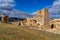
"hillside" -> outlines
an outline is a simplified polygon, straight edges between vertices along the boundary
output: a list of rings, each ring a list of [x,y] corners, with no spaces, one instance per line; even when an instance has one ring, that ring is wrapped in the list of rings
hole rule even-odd
[[[0,40],[60,40],[60,35],[56,34],[49,33],[44,31],[40,31],[29,29],[28,27],[24,26],[18,26],[11,24],[1,23],[0,21]]]

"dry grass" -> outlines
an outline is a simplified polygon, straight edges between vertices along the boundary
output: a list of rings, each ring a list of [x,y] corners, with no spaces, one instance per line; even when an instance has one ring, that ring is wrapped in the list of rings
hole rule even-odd
[[[44,31],[40,31],[28,29],[26,26],[16,26],[12,24],[10,24],[0,23],[0,40],[60,40],[60,35],[56,34],[49,33]]]

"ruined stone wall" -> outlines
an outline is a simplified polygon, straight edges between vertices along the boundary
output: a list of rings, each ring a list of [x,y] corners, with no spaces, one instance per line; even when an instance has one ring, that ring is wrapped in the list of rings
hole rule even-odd
[[[51,21],[53,22],[49,24],[54,24],[54,28],[59,29],[60,29],[60,19],[55,19]]]
[[[3,13],[2,16],[2,22],[8,22],[9,18],[8,16]]]
[[[45,28],[49,28],[50,27],[49,24],[49,20],[50,22],[49,18],[49,14],[48,9],[42,9],[41,14],[42,12],[42,17],[43,23]]]
[[[50,21],[49,18],[49,14],[48,9],[44,9],[39,11],[38,11],[37,15],[35,17],[31,18],[27,18],[26,21],[26,25],[32,26],[30,25],[35,26],[42,28],[44,27],[45,28],[49,28],[50,27],[49,22]],[[36,22],[35,23],[35,21],[36,21]]]

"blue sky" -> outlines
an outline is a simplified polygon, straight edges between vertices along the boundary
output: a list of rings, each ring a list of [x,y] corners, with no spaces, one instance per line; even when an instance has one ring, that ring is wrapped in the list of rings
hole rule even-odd
[[[60,18],[60,0],[0,0],[0,9],[4,10],[5,12],[8,12],[9,15],[12,15],[13,14],[13,15],[17,15],[18,16],[18,14],[23,14],[24,13],[24,16],[26,13],[30,15],[31,14],[31,15],[35,15],[37,13],[37,11],[43,9],[43,8],[48,8],[49,9],[49,14],[51,14],[49,15],[51,18]],[[12,12],[10,12],[8,10],[11,10]],[[14,13],[15,10],[17,13]],[[18,13],[17,11],[19,11]],[[18,10],[16,11],[16,10]],[[1,11],[1,10],[0,10]],[[21,12],[22,11],[22,12]],[[20,15],[19,16],[20,16]]]
[[[49,6],[53,4],[54,0],[14,0],[16,5],[14,8],[22,11],[29,12],[33,12],[41,9]]]

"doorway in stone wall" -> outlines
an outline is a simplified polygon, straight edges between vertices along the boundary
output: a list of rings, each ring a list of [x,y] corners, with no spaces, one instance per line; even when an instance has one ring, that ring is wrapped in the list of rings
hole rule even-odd
[[[54,24],[52,24],[51,27],[52,30],[54,28]]]

